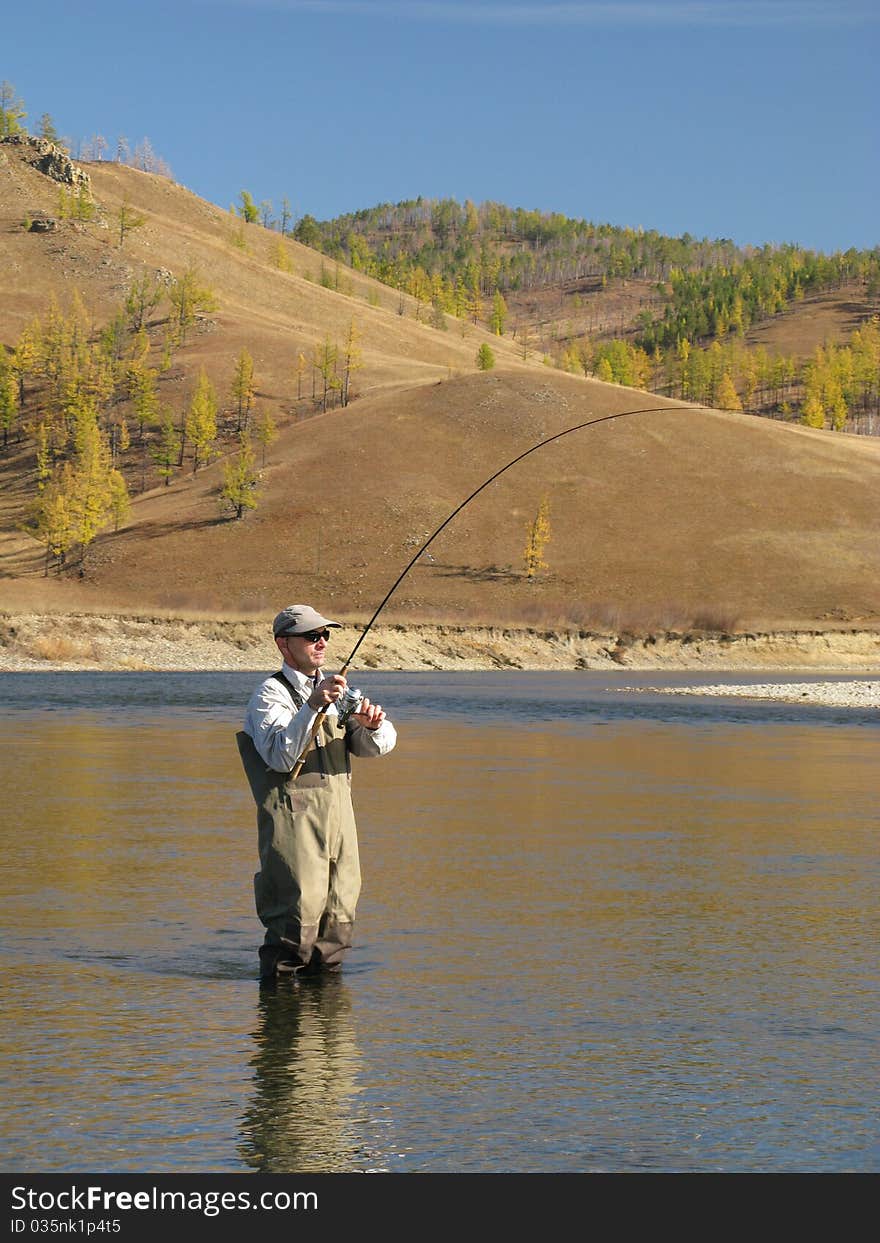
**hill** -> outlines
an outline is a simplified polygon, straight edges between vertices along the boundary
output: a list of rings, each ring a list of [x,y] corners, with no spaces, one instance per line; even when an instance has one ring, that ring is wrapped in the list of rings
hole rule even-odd
[[[570,340],[586,335],[602,340],[618,335],[632,335],[650,350],[663,339],[662,329],[671,320],[673,340],[687,339],[692,345],[724,335],[731,323],[742,331],[769,320],[811,321],[815,312],[799,313],[803,297],[835,306],[844,290],[853,327],[877,310],[880,293],[880,249],[826,255],[794,246],[738,247],[728,239],[676,237],[498,204],[421,199],[388,203],[322,222],[306,215],[296,226],[295,235],[324,253],[399,286],[451,305],[461,302],[490,320],[496,290],[507,300],[509,325],[529,329],[544,351],[556,354]],[[796,344],[804,355],[827,339],[809,330]],[[832,332],[843,325],[833,315],[821,327]]]
[[[880,249],[823,255],[791,244],[740,248],[727,239],[675,237],[506,206],[420,199],[370,208],[326,222],[304,216],[295,229],[301,240],[442,308],[511,333],[526,351],[537,351],[562,368],[731,409],[746,409],[778,418],[874,435],[880,422],[876,375],[880,362]]]
[[[221,390],[227,382],[243,339],[250,343],[266,399],[277,402],[279,411],[295,400],[294,368],[298,351],[308,352],[328,335],[341,342],[353,317],[359,325],[364,362],[358,386],[364,392],[381,385],[425,381],[447,375],[451,368],[473,369],[477,345],[489,336],[476,329],[439,331],[416,318],[417,303],[367,276],[348,270],[343,273],[314,251],[257,224],[247,225],[168,179],[121,164],[102,162],[84,164],[96,205],[95,219],[83,220],[59,215],[59,197],[73,189],[38,171],[34,147],[9,140],[0,143],[0,258],[5,276],[0,292],[0,340],[10,347],[34,316],[44,316],[53,296],[64,302],[76,291],[97,324],[106,324],[119,309],[134,280],[142,276],[178,277],[193,266],[221,302],[216,317],[203,317],[197,337],[175,361],[189,373],[204,364]],[[146,222],[126,235],[122,248],[118,244],[118,213],[125,203]],[[24,225],[42,213],[56,222],[53,232],[29,232]],[[516,359],[516,345],[494,339],[493,348]]]
[[[880,620],[880,550],[876,536],[880,443],[681,403],[548,368],[521,353],[518,343],[451,320],[432,326],[417,302],[342,264],[321,276],[322,256],[308,247],[233,218],[166,179],[109,163],[86,167],[100,211],[94,220],[60,219],[56,231],[36,235],[21,226],[38,211],[57,215],[58,186],[33,167],[26,149],[2,144],[0,166],[0,260],[10,277],[0,292],[0,337],[10,348],[34,315],[45,315],[50,298],[78,291],[98,326],[108,322],[139,275],[167,272],[171,280],[195,266],[216,295],[216,309],[201,316],[159,381],[164,401],[183,406],[202,366],[226,394],[237,357],[245,346],[254,357],[258,403],[274,411],[280,435],[268,448],[258,508],[239,522],[222,518],[217,501],[222,459],[193,474],[188,460],[166,487],[152,475],[138,493],[138,443],[123,464],[135,499],[123,529],[96,538],[84,572],[44,578],[41,549],[17,528],[35,480],[34,443],[24,435],[3,457],[1,607],[138,611],[157,609],[266,615],[291,599],[314,598],[350,620],[367,617],[424,538],[481,482],[511,458],[567,427],[615,412],[659,406],[665,408],[578,432],[536,453],[493,484],[452,523],[404,582],[385,615],[388,621],[439,619],[576,627],[728,629],[735,626],[875,626]],[[351,405],[321,412],[308,392],[298,397],[293,369],[296,354],[342,338],[355,318],[363,357]],[[521,565],[527,527],[546,496],[552,526],[545,571],[529,582]],[[128,202],[146,221],[117,244],[118,211]],[[234,445],[234,412],[227,396],[221,410],[227,457]],[[480,343],[492,343],[495,370],[478,373],[474,357]],[[151,357],[158,354],[167,308],[149,324]],[[290,270],[276,266],[280,242]]]

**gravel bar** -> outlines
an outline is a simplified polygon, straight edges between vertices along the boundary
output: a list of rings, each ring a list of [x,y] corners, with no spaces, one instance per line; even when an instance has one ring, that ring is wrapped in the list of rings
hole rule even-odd
[[[642,693],[753,698],[815,704],[836,707],[860,709],[880,709],[880,681],[828,681],[805,683],[775,683],[742,685],[722,684],[681,687],[630,687],[625,689]]]

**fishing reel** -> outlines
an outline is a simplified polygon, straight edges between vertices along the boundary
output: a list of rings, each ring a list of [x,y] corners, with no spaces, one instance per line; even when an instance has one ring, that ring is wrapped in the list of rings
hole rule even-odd
[[[352,687],[346,686],[341,696],[336,702],[336,706],[339,726],[345,726],[350,716],[357,712],[363,699],[363,693],[359,690]]]

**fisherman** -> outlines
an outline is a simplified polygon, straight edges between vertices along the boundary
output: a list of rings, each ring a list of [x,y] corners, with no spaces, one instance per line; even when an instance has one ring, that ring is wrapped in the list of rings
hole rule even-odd
[[[240,754],[257,808],[260,869],[254,877],[256,910],[267,931],[259,952],[261,980],[283,975],[308,976],[339,968],[350,945],[361,883],[356,828],[350,792],[351,755],[367,757],[386,755],[396,744],[396,732],[381,706],[364,697],[342,726],[336,704],[347,687],[344,675],[322,674],[331,629],[339,626],[308,605],[296,604],[284,608],[273,620],[273,635],[284,662],[281,670],[260,683],[249,700],[243,730],[236,735]],[[310,748],[309,738],[319,713],[327,712]],[[308,752],[297,776],[292,774],[304,752]]]

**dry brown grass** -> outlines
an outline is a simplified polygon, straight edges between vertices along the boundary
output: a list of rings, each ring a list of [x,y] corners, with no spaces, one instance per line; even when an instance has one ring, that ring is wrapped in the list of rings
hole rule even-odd
[[[854,330],[860,327],[871,313],[876,313],[876,304],[872,307],[862,284],[855,283],[842,289],[827,291],[811,295],[795,305],[789,313],[778,315],[751,328],[745,338],[746,345],[763,346],[769,350],[802,359],[810,357],[818,346],[846,342]]]
[[[255,358],[261,401],[270,407],[281,434],[269,450],[258,510],[240,522],[219,521],[216,496],[223,462],[136,497],[129,526],[95,541],[85,579],[43,579],[41,550],[13,528],[21,471],[0,460],[0,489],[5,497],[0,547],[8,577],[0,579],[0,609],[11,611],[38,597],[49,610],[268,619],[289,601],[310,600],[340,620],[366,620],[420,542],[483,480],[523,450],[567,427],[611,413],[666,405],[669,412],[622,419],[546,447],[501,477],[454,520],[401,585],[382,617],[383,625],[416,619],[621,632],[811,625],[832,627],[880,625],[880,542],[877,538],[880,443],[704,410],[518,362],[516,342],[492,338],[497,370],[476,374],[477,330],[441,332],[397,313],[397,294],[351,273],[351,295],[325,289],[300,275],[317,264],[314,253],[293,246],[294,275],[272,269],[264,253],[272,239],[255,225],[245,254],[229,245],[227,214],[158,177],[111,164],[91,168],[97,195],[109,212],[126,196],[149,220],[118,252],[107,229],[65,227],[48,242],[17,227],[24,210],[54,210],[56,187],[31,169],[0,170],[0,337],[10,344],[31,315],[45,312],[52,291],[79,289],[99,320],[106,320],[132,276],[161,265],[177,272],[194,262],[219,295],[220,309],[182,352],[163,397],[181,404],[189,378],[204,364],[222,393],[244,345]],[[304,420],[291,398],[293,358],[326,335],[342,340],[353,313],[362,327],[361,398],[349,407]],[[520,569],[525,526],[545,494],[550,502],[549,570],[538,583],[528,583]]]
[[[654,633],[689,633],[724,634],[740,629],[741,619],[735,610],[709,607],[696,609],[659,602],[654,606],[626,607],[609,602],[582,603],[560,599],[527,602],[500,615],[485,608],[470,611],[465,619],[443,610],[413,610],[406,615],[410,624],[460,626],[465,622],[469,627],[527,630],[545,633],[556,631],[574,634],[628,634],[644,636]]]
[[[98,663],[99,657],[92,641],[81,641],[67,635],[54,633],[37,637],[22,645],[22,654],[33,658],[51,663],[69,662],[73,663],[88,662]]]

